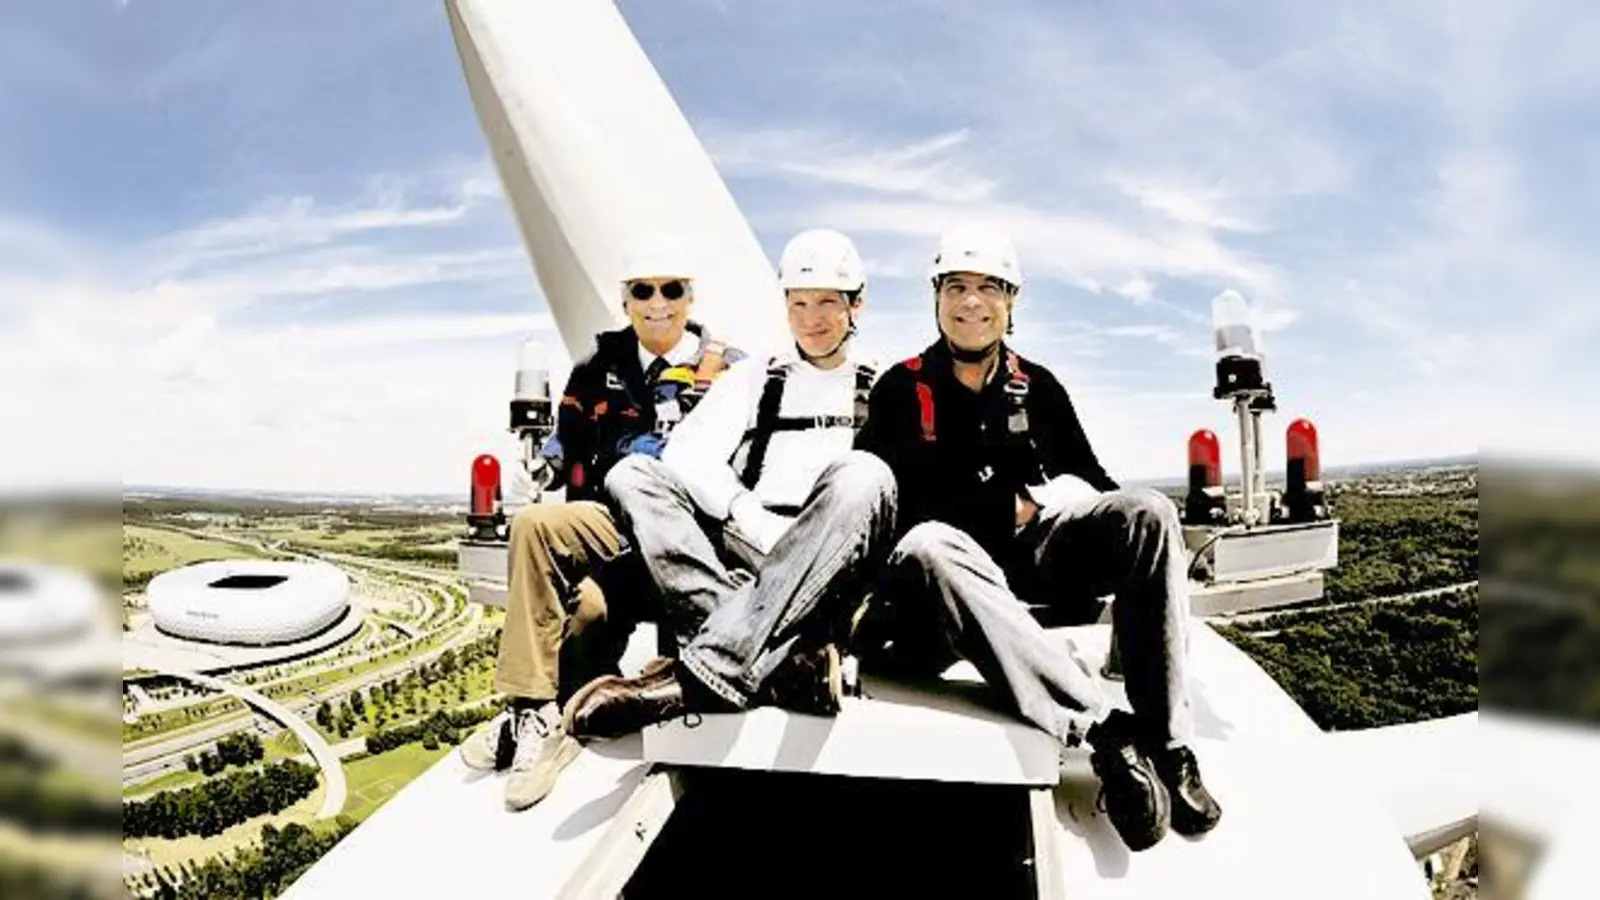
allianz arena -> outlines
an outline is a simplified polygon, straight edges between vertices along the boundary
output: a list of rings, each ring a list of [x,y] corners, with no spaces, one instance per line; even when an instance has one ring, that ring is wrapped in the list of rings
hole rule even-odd
[[[296,642],[326,631],[350,613],[349,578],[341,569],[322,563],[246,560],[228,560],[201,563],[166,572],[152,579],[146,589],[147,605],[157,630],[168,635],[196,641],[234,645],[269,646]]]

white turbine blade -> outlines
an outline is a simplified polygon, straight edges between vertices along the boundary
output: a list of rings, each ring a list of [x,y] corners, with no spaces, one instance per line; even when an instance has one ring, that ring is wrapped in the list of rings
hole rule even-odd
[[[613,3],[606,0],[446,0],[449,19],[474,106],[568,355],[581,355],[597,331],[622,323],[618,267],[629,244],[643,234],[667,230],[690,247],[699,267],[692,318],[709,325],[713,333],[753,353],[767,353],[788,343],[774,270],[707,153]]]

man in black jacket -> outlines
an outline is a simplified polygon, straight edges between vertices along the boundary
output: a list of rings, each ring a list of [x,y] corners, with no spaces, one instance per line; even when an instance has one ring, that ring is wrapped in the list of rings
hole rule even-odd
[[[1187,557],[1175,505],[1157,491],[1121,490],[1096,459],[1065,388],[1047,369],[1022,358],[1003,343],[1022,277],[1008,237],[976,229],[945,234],[932,273],[941,338],[921,354],[890,369],[874,387],[867,422],[855,446],[883,457],[896,475],[900,499],[899,536],[880,595],[893,611],[893,660],[937,672],[960,656],[972,660],[989,682],[1007,693],[1020,714],[1071,746],[1086,741],[1104,789],[1108,815],[1130,849],[1142,850],[1158,842],[1169,827],[1189,836],[1209,831],[1221,811],[1202,783],[1193,751],[1186,680]],[[1093,621],[1096,597],[1113,592],[1112,618],[1132,714],[1111,708],[1093,674],[1034,619],[1023,600]]]
[[[460,754],[469,767],[485,771],[510,766],[505,795],[508,809],[522,810],[546,796],[560,771],[578,754],[579,744],[561,725],[561,708],[584,683],[614,673],[635,624],[642,618],[669,618],[693,634],[710,609],[677,608],[667,617],[652,605],[657,594],[644,567],[620,528],[604,486],[606,474],[624,457],[637,453],[659,457],[669,433],[727,367],[744,354],[711,338],[704,328],[690,320],[693,266],[678,243],[659,238],[640,244],[623,264],[621,301],[631,325],[597,335],[594,349],[574,365],[558,408],[556,430],[518,488],[530,501],[513,516],[509,537],[507,613],[500,644],[495,689],[511,698],[511,710],[464,743]],[[565,486],[567,503],[537,503],[539,492]]]

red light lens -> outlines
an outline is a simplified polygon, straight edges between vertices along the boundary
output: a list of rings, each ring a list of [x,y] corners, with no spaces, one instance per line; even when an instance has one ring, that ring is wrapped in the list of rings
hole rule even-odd
[[[1191,435],[1188,442],[1188,458],[1191,488],[1202,488],[1221,486],[1221,460],[1220,443],[1215,433],[1208,429],[1199,429]]]
[[[1305,482],[1320,482],[1320,455],[1318,435],[1314,423],[1301,417],[1292,422],[1288,427],[1286,435],[1286,455],[1291,464],[1298,462],[1302,464]]]
[[[475,515],[493,515],[500,487],[501,471],[497,458],[489,454],[482,454],[473,461],[471,476],[471,513]]]

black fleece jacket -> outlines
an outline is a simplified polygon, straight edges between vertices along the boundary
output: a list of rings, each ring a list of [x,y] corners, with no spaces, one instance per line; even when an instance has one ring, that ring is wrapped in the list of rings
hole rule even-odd
[[[1024,488],[1063,474],[1075,475],[1099,490],[1117,490],[1118,484],[1107,474],[1092,449],[1065,388],[1046,368],[1018,356],[1019,367],[1029,380],[1025,408],[1036,453],[1009,435],[1006,354],[1010,351],[1002,345],[1000,362],[991,380],[976,393],[955,379],[951,354],[942,338],[920,354],[922,372],[914,372],[909,361],[899,363],[879,378],[871,395],[868,420],[857,438],[856,447],[881,457],[895,473],[899,492],[898,538],[922,522],[939,521],[967,532],[1004,568],[1012,569],[1019,548],[1014,536],[1016,498]],[[931,388],[935,441],[923,440],[923,407],[916,388],[920,378]]]

